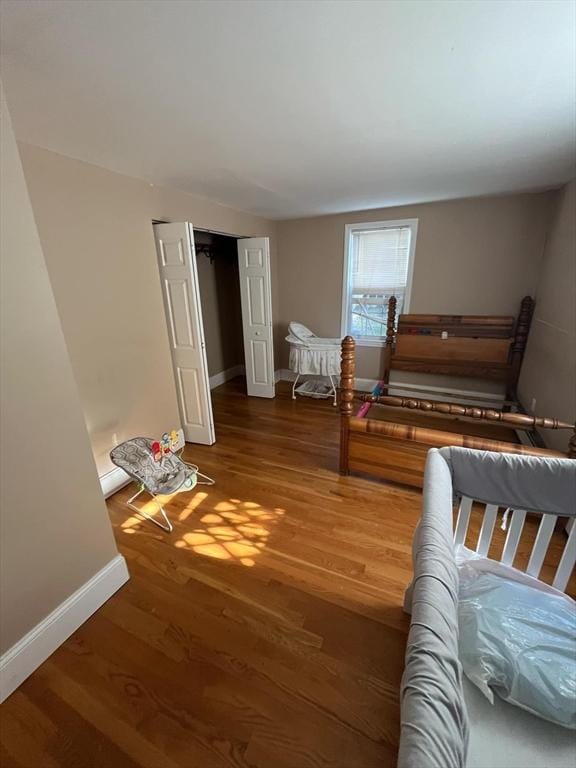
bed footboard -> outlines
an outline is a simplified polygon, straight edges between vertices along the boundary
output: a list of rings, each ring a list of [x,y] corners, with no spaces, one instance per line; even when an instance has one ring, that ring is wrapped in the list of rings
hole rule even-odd
[[[340,474],[355,472],[416,487],[422,487],[426,457],[429,449],[453,446],[505,453],[570,458],[576,459],[576,433],[573,425],[553,419],[437,401],[381,395],[354,395],[355,358],[355,341],[349,336],[342,341],[340,405],[341,422],[340,439]],[[536,428],[570,430],[572,434],[567,453],[529,446],[503,439],[491,439],[466,432],[467,425],[472,423],[528,430]],[[353,416],[354,401],[379,404],[398,409],[399,413],[410,411],[426,414],[434,413],[468,420],[459,422],[460,431],[456,432],[412,424]]]

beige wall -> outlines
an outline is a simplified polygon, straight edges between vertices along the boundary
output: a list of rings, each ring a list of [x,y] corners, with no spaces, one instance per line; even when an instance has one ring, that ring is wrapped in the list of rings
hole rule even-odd
[[[403,218],[419,218],[411,308],[415,312],[492,313],[516,314],[522,295],[534,294],[554,192],[451,201],[272,223],[179,191],[160,188],[31,146],[21,144],[21,153],[44,251],[100,475],[112,467],[107,456],[112,444],[138,433],[158,434],[179,421],[151,229],[151,220],[191,220],[195,227],[239,235],[271,235],[276,368],[287,368],[286,326],[291,319],[300,320],[322,336],[340,336],[344,229],[346,223]],[[239,333],[234,312],[228,313],[213,298],[231,289],[230,277],[202,256],[199,266],[210,375],[237,364],[238,344],[235,333],[226,334],[227,325]],[[382,367],[380,348],[361,348],[358,353],[358,377],[377,378]],[[479,382],[468,382],[469,389],[480,388]]]
[[[152,232],[152,220],[191,221],[196,227],[238,235],[271,235],[273,290],[273,303],[277,303],[274,252],[274,225],[264,220],[173,189],[164,189],[35,147],[19,145],[37,224],[98,468],[100,475],[113,467],[107,457],[115,439],[121,441],[136,435],[156,435],[179,423],[177,405]]]
[[[236,241],[230,238],[223,247],[221,238],[215,238],[220,245],[216,257],[212,260],[205,255],[199,254],[197,260],[209,374],[211,376],[244,363],[244,351],[239,276]],[[215,237],[203,232],[194,232],[195,243],[213,243]]]
[[[532,399],[536,399],[536,411],[539,415],[552,416],[572,423],[576,421],[576,179],[555,195],[553,214],[538,278],[536,293],[536,309],[519,385],[520,396],[527,407],[531,407]],[[549,446],[561,450],[566,450],[569,437],[568,433],[544,430],[542,434]]]
[[[545,193],[460,200],[278,222],[279,260],[279,325],[284,328],[291,319],[302,322],[320,336],[331,337],[340,335],[345,224],[390,219],[418,218],[419,224],[410,310],[416,312],[468,314],[481,313],[516,314],[522,296],[534,293],[539,262],[542,252],[551,194]],[[381,349],[361,348],[358,352],[358,377],[377,378],[381,370]],[[280,365],[287,367],[287,345],[282,343]]]
[[[4,652],[118,554],[96,472],[80,404],[16,146],[7,109],[2,96],[1,155],[1,326],[1,405],[0,468],[1,475],[0,594],[2,615],[0,625],[0,652]]]

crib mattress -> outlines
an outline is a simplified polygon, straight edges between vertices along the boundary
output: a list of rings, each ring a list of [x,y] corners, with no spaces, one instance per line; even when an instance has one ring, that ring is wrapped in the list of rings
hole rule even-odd
[[[466,768],[573,768],[576,764],[576,732],[556,725],[533,715],[496,697],[493,706],[472,683],[464,679],[464,695],[468,712],[470,728],[470,737]]]

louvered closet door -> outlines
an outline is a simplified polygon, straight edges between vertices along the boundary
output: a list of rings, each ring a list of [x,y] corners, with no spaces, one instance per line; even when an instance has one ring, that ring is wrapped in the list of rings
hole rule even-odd
[[[163,298],[176,387],[183,430],[187,442],[213,444],[215,440],[199,288],[192,225],[186,222],[154,225],[155,237]],[[167,430],[174,425],[166,425]]]
[[[272,398],[275,394],[272,325],[271,284],[269,242],[269,238],[248,238],[238,240],[238,254],[243,323],[247,391],[248,395]]]

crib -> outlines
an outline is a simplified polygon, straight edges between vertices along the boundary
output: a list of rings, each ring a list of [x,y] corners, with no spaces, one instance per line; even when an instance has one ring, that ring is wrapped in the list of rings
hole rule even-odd
[[[289,334],[286,338],[290,346],[289,368],[296,375],[292,388],[292,399],[296,399],[296,385],[302,375],[310,375],[322,377],[327,377],[330,381],[330,391],[325,393],[317,393],[312,395],[318,397],[333,398],[333,406],[337,406],[337,394],[336,381],[340,368],[340,338],[325,338],[317,337],[312,331],[302,324],[292,321],[289,325]]]
[[[558,517],[576,517],[576,465],[572,460],[491,453],[454,447],[430,450],[427,458],[421,520],[413,539],[414,578],[406,593],[405,608],[412,615],[402,687],[402,726],[398,767],[405,768],[562,768],[576,764],[576,742],[574,733],[497,698],[491,705],[463,675],[459,657],[458,630],[459,573],[456,563],[457,547],[466,542],[472,511],[483,516],[478,537],[472,544],[481,557],[495,556],[491,545],[498,515],[506,508],[513,510],[503,546],[495,555],[503,565],[518,567],[515,561],[528,513],[541,517],[525,573],[540,583],[544,580],[542,571]],[[553,577],[553,587],[566,592],[573,572],[576,559],[576,525],[572,525]],[[454,498],[458,499],[456,524],[453,528]]]

